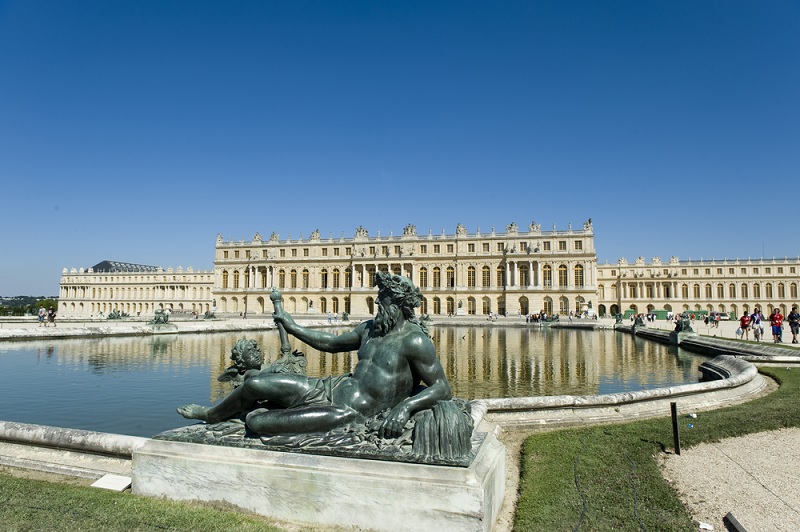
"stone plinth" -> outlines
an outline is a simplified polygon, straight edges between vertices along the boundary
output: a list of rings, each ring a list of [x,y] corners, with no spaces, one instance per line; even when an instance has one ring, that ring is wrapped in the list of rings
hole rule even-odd
[[[450,467],[246,449],[168,441],[150,440],[133,454],[132,490],[135,494],[179,500],[223,501],[253,512],[280,520],[311,525],[353,526],[371,530],[412,531],[426,530],[449,531],[490,531],[503,500],[505,484],[505,449],[493,435],[487,434],[470,467]]]
[[[680,345],[684,339],[691,337],[697,336],[697,333],[690,331],[672,331],[669,336],[669,340],[671,345]]]

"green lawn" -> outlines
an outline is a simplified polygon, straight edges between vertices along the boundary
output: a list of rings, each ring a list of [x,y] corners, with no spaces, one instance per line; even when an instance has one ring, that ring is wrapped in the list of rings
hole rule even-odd
[[[515,520],[515,530],[697,530],[673,489],[664,481],[655,458],[662,451],[673,451],[672,418],[668,417],[622,424],[560,430],[533,435],[526,440],[522,453],[520,493]],[[680,433],[682,449],[705,442],[757,432],[800,426],[800,369],[762,368],[762,372],[780,382],[779,390],[767,396],[744,404],[702,413],[697,419],[681,418]],[[694,428],[687,428],[690,420]]]

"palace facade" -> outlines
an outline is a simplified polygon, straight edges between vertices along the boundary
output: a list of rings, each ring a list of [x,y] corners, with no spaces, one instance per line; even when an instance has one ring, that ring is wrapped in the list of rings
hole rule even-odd
[[[308,238],[282,239],[275,232],[266,240],[257,232],[250,241],[216,239],[214,272],[152,267],[105,261],[92,268],[63,270],[59,298],[60,316],[94,316],[116,310],[132,314],[149,315],[160,309],[203,313],[209,310],[221,315],[268,315],[273,311],[269,296],[273,286],[282,291],[286,310],[295,314],[350,314],[368,317],[376,312],[375,271],[389,271],[407,276],[420,288],[423,298],[420,312],[435,316],[458,315],[522,315],[536,313],[580,314],[590,309],[600,314],[699,311],[727,312],[733,317],[758,306],[766,314],[777,306],[785,315],[797,298],[799,259],[753,259],[682,261],[674,257],[663,263],[657,256],[648,263],[641,257],[630,263],[621,258],[616,264],[597,264],[591,218],[579,228],[543,230],[534,222],[523,231],[513,222],[502,232],[469,232],[459,223],[454,233],[418,234],[415,225],[406,226],[401,235],[372,236],[361,226],[352,238],[322,238],[318,230]]]

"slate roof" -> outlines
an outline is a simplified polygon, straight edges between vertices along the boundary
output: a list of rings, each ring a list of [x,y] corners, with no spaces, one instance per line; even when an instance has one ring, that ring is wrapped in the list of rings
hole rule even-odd
[[[110,273],[121,272],[156,272],[162,269],[158,266],[142,265],[116,261],[105,260],[92,267],[94,272],[106,272]]]

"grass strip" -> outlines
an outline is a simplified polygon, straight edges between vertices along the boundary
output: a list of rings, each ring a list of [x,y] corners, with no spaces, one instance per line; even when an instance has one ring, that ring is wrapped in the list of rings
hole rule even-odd
[[[260,531],[275,532],[279,530],[264,518],[239,511],[224,510],[193,504],[143,497],[95,488],[19,478],[0,472],[0,529],[11,531],[48,531],[59,530],[82,531],[150,531],[154,530],[243,531]]]
[[[656,460],[657,453],[674,450],[671,419],[666,411],[666,417],[621,424],[559,430],[531,435],[523,445],[519,498],[515,518],[515,530],[697,530],[675,491],[664,480]],[[681,445],[684,449],[699,444],[753,433],[800,426],[800,369],[765,367],[759,370],[781,384],[776,392],[750,402],[703,413],[695,419],[686,417],[687,412],[682,412],[680,425]]]

